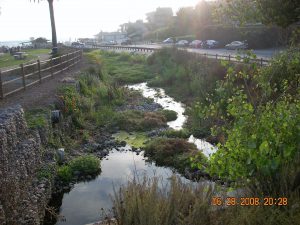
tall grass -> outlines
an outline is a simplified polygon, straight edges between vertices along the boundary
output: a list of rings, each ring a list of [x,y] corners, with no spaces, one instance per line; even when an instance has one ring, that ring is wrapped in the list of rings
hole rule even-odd
[[[224,191],[217,190],[214,185],[201,183],[197,184],[185,183],[176,177],[172,177],[168,183],[162,183],[161,179],[156,177],[152,178],[145,177],[140,181],[136,178],[128,182],[128,184],[115,191],[113,198],[113,211],[118,225],[213,225],[295,225],[300,224],[300,218],[299,195],[294,197],[287,206],[280,206],[276,205],[270,206],[212,206],[212,197],[221,196],[224,200],[227,195]],[[252,196],[257,197],[263,198],[263,196]]]
[[[119,191],[115,191],[114,198],[114,212],[119,225],[133,225],[162,225],[189,224],[193,225],[208,224],[207,221],[210,221],[210,200],[214,193],[212,186],[207,186],[201,185],[194,187],[191,185],[185,184],[178,178],[174,176],[171,179],[170,184],[162,184],[160,179],[156,177],[151,179],[146,177],[140,182],[136,179],[128,183],[127,187],[121,187]]]

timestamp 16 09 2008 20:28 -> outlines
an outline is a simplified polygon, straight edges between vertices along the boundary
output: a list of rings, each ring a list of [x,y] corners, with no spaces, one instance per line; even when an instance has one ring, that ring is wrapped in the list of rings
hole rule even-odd
[[[264,198],[258,197],[224,197],[226,198],[218,197],[212,197],[212,199],[211,204],[215,206],[274,206],[272,205],[281,206],[287,206],[288,204],[288,198],[284,197],[279,197],[275,198],[271,197],[262,197]]]

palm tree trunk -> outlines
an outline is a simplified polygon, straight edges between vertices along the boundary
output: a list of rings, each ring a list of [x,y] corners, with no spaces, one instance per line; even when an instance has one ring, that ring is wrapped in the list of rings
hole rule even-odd
[[[52,37],[52,54],[57,54],[57,40],[56,31],[54,15],[53,2],[53,0],[48,0],[49,5],[50,17],[51,21]]]

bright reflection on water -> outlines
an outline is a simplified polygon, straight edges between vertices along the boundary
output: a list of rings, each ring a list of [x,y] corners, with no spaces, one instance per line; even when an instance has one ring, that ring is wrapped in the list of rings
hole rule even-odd
[[[150,177],[156,176],[161,177],[163,182],[167,182],[168,178],[172,176],[173,172],[168,168],[158,167],[153,164],[145,162],[143,155],[136,155],[136,153],[129,151],[124,152],[112,151],[106,159],[102,160],[101,164],[102,172],[96,179],[89,182],[83,182],[76,184],[72,190],[68,193],[64,194],[63,202],[60,211],[60,215],[62,215],[66,218],[67,222],[57,222],[56,225],[82,225],[100,220],[100,212],[102,207],[108,209],[112,207],[111,195],[113,195],[113,186],[118,190],[119,186],[127,183],[128,179],[133,179],[134,174],[138,174],[138,177],[142,178],[145,173]],[[185,178],[181,178],[185,181],[188,182]]]
[[[102,172],[95,180],[88,182],[83,182],[76,184],[72,190],[68,193],[64,194],[62,205],[60,209],[60,215],[62,215],[66,218],[67,222],[57,222],[56,225],[82,225],[94,222],[100,220],[100,212],[101,208],[110,209],[112,205],[111,197],[109,196],[113,195],[113,186],[117,189],[123,184],[126,184],[128,180],[133,178],[134,174],[138,174],[141,178],[145,173],[149,177],[157,176],[162,178],[163,184],[167,183],[168,179],[173,173],[169,168],[158,167],[150,163],[146,163],[143,156],[129,151],[124,151],[122,152],[112,151],[107,158],[108,160],[103,159],[101,163]],[[140,84],[127,86],[135,90],[141,91],[144,97],[152,98],[157,103],[161,105],[165,109],[174,110],[177,114],[177,119],[168,123],[168,126],[176,130],[180,130],[186,121],[187,117],[183,114],[185,110],[183,104],[166,95],[163,89],[159,88],[149,88],[145,82]],[[191,136],[188,141],[195,144],[198,149],[202,150],[205,155],[209,157],[212,153],[216,151],[215,147],[209,143],[200,139],[197,139]],[[189,182],[185,178],[181,178],[186,182]]]
[[[186,121],[187,118],[183,114],[185,110],[184,108],[184,104],[177,102],[172,98],[165,94],[165,91],[161,88],[151,88],[147,86],[147,83],[139,83],[141,84],[130,85],[128,86],[129,88],[134,90],[141,91],[144,97],[154,99],[154,103],[155,102],[159,104],[165,109],[172,110],[176,112],[177,112],[177,119],[168,123],[168,126],[173,129],[178,130],[182,129],[183,126]]]
[[[147,83],[139,83],[141,84],[130,85],[127,87],[134,90],[141,91],[141,92],[144,97],[151,98],[157,103],[161,105],[164,109],[168,109],[177,112],[177,119],[168,123],[169,127],[178,130],[182,129],[183,126],[187,119],[187,117],[183,114],[185,110],[185,105],[179,102],[177,102],[172,98],[170,96],[166,95],[164,90],[161,88],[151,88],[147,86]],[[190,143],[194,143],[197,147],[198,149],[203,151],[203,152],[208,158],[212,154],[218,149],[206,141],[193,137],[193,135],[191,135],[188,140]]]

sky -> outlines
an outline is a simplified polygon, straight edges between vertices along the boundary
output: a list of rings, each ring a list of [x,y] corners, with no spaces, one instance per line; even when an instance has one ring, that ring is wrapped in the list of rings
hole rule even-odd
[[[58,40],[61,41],[75,40],[77,38],[91,38],[101,31],[116,31],[121,23],[134,22],[139,19],[146,21],[146,13],[153,11],[158,7],[172,7],[174,14],[180,7],[189,6],[194,6],[201,0],[54,0],[54,6],[57,34]],[[51,29],[48,2],[45,0],[41,1],[39,4],[29,0],[0,0],[1,13],[0,18],[0,41],[27,40],[31,37],[45,37],[51,40]]]

